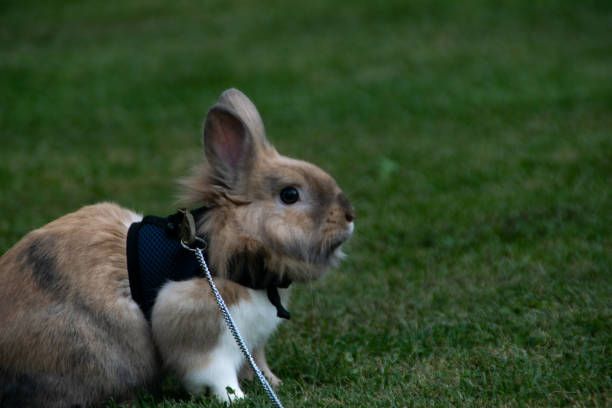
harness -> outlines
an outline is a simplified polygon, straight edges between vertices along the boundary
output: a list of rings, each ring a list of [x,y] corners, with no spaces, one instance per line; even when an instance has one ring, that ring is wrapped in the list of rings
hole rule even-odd
[[[140,307],[149,322],[158,292],[167,281],[181,281],[197,278],[204,278],[197,259],[184,245],[185,230],[191,233],[192,238],[189,243],[198,242],[204,257],[208,262],[206,247],[210,237],[195,237],[195,225],[194,218],[199,219],[209,208],[204,207],[191,211],[182,210],[167,217],[146,216],[140,221],[130,225],[127,237],[127,262],[130,288],[132,297]],[[257,290],[266,290],[269,301],[276,307],[278,318],[290,319],[290,314],[281,303],[278,288],[288,288],[292,281],[285,276],[282,280],[274,273],[266,268],[263,254],[236,254],[230,259],[228,267],[230,271],[229,279],[241,285]]]

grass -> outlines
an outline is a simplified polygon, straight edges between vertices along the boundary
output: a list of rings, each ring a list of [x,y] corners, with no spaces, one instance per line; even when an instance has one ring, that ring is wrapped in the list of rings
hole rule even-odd
[[[266,122],[269,136],[281,152],[317,163],[333,173],[358,210],[357,230],[346,263],[323,281],[295,290],[292,321],[282,327],[269,346],[271,365],[284,381],[280,396],[287,406],[356,407],[446,406],[610,406],[612,398],[612,197],[612,3],[604,1],[387,1],[383,2],[310,0],[306,3],[210,1],[44,2],[6,0],[0,4],[0,249],[5,251],[27,231],[85,204],[109,199],[146,213],[163,214],[173,211],[174,182],[201,158],[200,124],[206,110],[225,87],[236,86],[254,98]],[[171,378],[161,399],[144,398],[143,405],[166,407],[221,406],[206,399],[190,399]],[[238,406],[265,406],[264,394],[252,384],[246,388],[253,397]]]

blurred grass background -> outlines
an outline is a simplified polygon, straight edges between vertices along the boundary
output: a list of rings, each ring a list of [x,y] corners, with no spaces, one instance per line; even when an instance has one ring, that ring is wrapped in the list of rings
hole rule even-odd
[[[190,1],[0,1],[0,251],[5,251],[29,230],[86,204],[108,199],[148,214],[173,212],[174,182],[201,159],[200,125],[206,111],[223,89],[234,85],[253,98],[266,121],[269,137],[282,153],[315,162],[333,174],[358,210],[357,230],[344,265],[321,282],[297,289],[292,306],[293,319],[275,336],[268,349],[272,367],[285,382],[279,394],[287,406],[356,407],[425,406],[610,406],[612,382],[612,274],[612,200],[612,4],[608,1],[348,1],[311,0],[307,2]],[[170,407],[218,406],[205,398],[190,399],[171,378],[160,399],[145,398],[143,404]],[[257,386],[246,386],[252,398],[239,406],[264,406],[265,398]]]

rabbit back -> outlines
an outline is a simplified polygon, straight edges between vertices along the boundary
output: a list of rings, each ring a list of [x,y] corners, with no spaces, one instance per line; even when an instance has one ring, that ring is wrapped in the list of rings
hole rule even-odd
[[[149,386],[154,382],[158,365],[148,323],[131,298],[126,264],[125,243],[128,226],[138,219],[137,215],[114,204],[103,203],[78,210],[31,232],[0,258],[0,346],[0,406],[55,406],[86,405],[111,397],[118,399],[128,398],[135,389]]]

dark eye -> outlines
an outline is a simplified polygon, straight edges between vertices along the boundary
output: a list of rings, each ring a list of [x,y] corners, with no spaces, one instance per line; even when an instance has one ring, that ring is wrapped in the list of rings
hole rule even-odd
[[[282,189],[280,193],[280,197],[283,203],[288,205],[293,204],[299,200],[299,194],[298,190],[294,187],[286,187]]]

